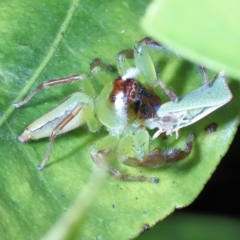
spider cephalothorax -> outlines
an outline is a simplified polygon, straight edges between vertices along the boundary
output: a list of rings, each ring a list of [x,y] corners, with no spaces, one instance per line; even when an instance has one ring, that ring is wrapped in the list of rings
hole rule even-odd
[[[119,77],[113,81],[113,89],[110,95],[110,101],[118,106],[118,104],[122,105],[122,104],[126,105],[128,113],[128,119],[132,120],[138,117],[141,119],[146,119],[155,117],[156,113],[160,106],[161,102],[160,98],[155,94],[153,90],[148,89],[138,82],[137,79],[131,78],[124,79],[123,77]]]

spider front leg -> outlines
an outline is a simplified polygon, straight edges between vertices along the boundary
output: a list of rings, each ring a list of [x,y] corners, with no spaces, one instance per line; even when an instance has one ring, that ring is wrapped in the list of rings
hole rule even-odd
[[[76,92],[70,96],[58,106],[35,121],[27,127],[18,139],[22,142],[26,142],[31,140],[35,140],[46,137],[50,137],[50,141],[48,149],[44,159],[42,163],[40,164],[39,169],[43,169],[50,156],[51,149],[54,141],[57,136],[62,133],[67,132],[80,126],[87,123],[90,131],[94,132],[98,130],[101,126],[99,122],[96,118],[94,110],[94,104],[92,100],[89,96],[85,94],[80,92]]]
[[[40,84],[35,90],[31,93],[23,100],[17,103],[12,104],[17,108],[18,108],[27,103],[40,91],[44,89],[48,89],[48,88],[60,85],[68,84],[71,83],[84,80],[88,80],[87,75],[83,74],[77,74],[69,76],[63,78],[53,79],[55,80],[50,80]],[[94,95],[95,93],[95,92],[90,83],[90,81],[84,81],[84,89],[86,93],[90,95]]]
[[[94,146],[90,152],[91,156],[92,159],[97,166],[105,170],[116,179],[128,181],[144,181],[156,183],[158,182],[158,178],[153,177],[137,176],[126,174],[121,173],[120,171],[115,168],[111,167],[112,163],[113,160],[118,159],[119,161],[119,147],[118,149],[119,141],[119,137],[115,136],[107,136]],[[126,142],[125,147],[128,148],[128,144]]]
[[[135,44],[134,48],[134,52],[135,64],[142,74],[141,78],[143,82],[151,85],[155,88],[159,85],[170,99],[172,102],[177,103],[178,99],[174,92],[173,92],[167,88],[163,81],[159,80],[156,79],[158,79],[156,73],[155,66],[150,54],[150,50],[163,51],[169,51],[174,53],[172,49],[157,42],[151,38],[150,37],[146,37]],[[203,66],[201,65],[199,66],[202,76],[203,85],[207,85],[208,81],[209,82],[207,74],[207,69]]]
[[[64,127],[72,121],[79,113],[82,109],[84,107],[80,104],[79,104],[67,115],[66,116],[53,130],[50,137],[50,141],[47,152],[43,161],[42,162],[38,167],[39,170],[42,170],[44,167],[50,156],[51,148],[52,150],[53,143],[55,139],[60,132],[60,131],[64,129]]]
[[[115,61],[117,66],[118,72],[120,75],[121,76],[125,75],[128,70],[134,66],[133,62],[134,56],[134,51],[131,49],[126,49],[121,51],[116,55],[115,56]]]
[[[140,73],[139,75],[140,81],[147,85],[153,86],[151,87],[155,89],[159,85],[165,93],[173,103],[177,103],[178,99],[177,95],[174,92],[167,88],[163,81],[159,80],[156,71],[153,60],[152,59],[150,53],[150,49],[160,51],[167,48],[148,37],[146,37],[135,44],[134,49],[134,54],[135,64],[138,69],[139,69]]]
[[[150,152],[145,154],[141,159],[134,157],[125,157],[122,161],[123,164],[133,167],[157,168],[158,168],[169,164],[180,161],[186,158],[191,152],[193,144],[194,134],[190,133],[188,137],[186,144],[186,146],[184,150],[178,149],[173,149],[165,151],[162,151],[158,149],[157,148]],[[137,136],[133,138],[138,138],[138,136]],[[136,142],[137,139],[133,140]]]
[[[90,65],[90,69],[92,74],[102,85],[106,85],[108,83],[112,81],[112,79],[108,74],[108,72],[112,70],[112,68],[111,66],[104,63],[99,58],[95,58],[91,63]]]

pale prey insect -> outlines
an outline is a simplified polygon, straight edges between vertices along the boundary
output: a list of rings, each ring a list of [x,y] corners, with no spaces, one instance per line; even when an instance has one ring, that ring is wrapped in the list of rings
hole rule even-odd
[[[112,81],[106,71],[107,67],[97,58],[91,64],[91,73],[104,87],[98,96],[95,91],[88,76],[84,74],[78,74],[42,83],[26,98],[22,101],[13,105],[19,107],[26,103],[37,93],[43,89],[58,85],[66,84],[82,80],[83,86],[83,91],[74,93],[55,108],[29,125],[19,137],[19,141],[25,142],[50,136],[49,146],[43,162],[39,166],[39,170],[43,169],[50,156],[52,145],[57,135],[67,132],[80,126],[86,124],[91,132],[97,132],[102,125],[108,130],[109,134],[91,148],[90,153],[92,159],[98,167],[104,168],[115,178],[124,180],[158,182],[156,177],[135,176],[124,174],[104,163],[110,159],[116,159],[127,166],[136,167],[157,168],[184,159],[190,154],[193,143],[193,134],[189,134],[185,149],[172,149],[164,152],[158,149],[150,150],[150,141],[154,140],[162,133],[169,135],[176,133],[177,137],[180,129],[199,120],[231,100],[232,95],[225,81],[225,73],[221,72],[211,81],[207,81],[203,86],[179,98],[159,80],[152,60],[149,53],[149,49],[161,50],[162,46],[150,38],[145,38],[135,44],[134,50],[129,49],[122,51],[115,56],[119,77]],[[161,98],[153,91],[159,85],[171,100],[161,105]],[[148,129],[157,130],[151,138]],[[129,62],[134,61],[133,65]]]

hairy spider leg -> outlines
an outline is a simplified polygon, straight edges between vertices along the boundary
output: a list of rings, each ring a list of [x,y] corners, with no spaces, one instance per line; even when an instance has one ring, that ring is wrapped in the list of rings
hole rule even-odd
[[[154,89],[159,85],[172,102],[177,103],[178,99],[177,95],[174,92],[167,88],[163,81],[159,80],[158,79],[153,61],[150,55],[149,49],[157,50],[158,51],[162,51],[164,48],[164,46],[158,43],[152,39],[148,37],[146,37],[135,44],[134,49],[135,64],[140,71],[140,82],[149,85]]]
[[[50,141],[48,149],[44,159],[42,163],[39,167],[39,169],[43,169],[46,163],[50,156],[52,145],[57,135],[62,133],[67,132],[80,126],[86,123],[90,131],[94,132],[98,131],[101,125],[96,117],[94,109],[94,103],[91,97],[90,97],[84,93],[76,92],[71,95],[67,98],[59,105],[41,117],[37,119],[31,124],[27,127],[18,139],[22,142],[26,142],[31,140],[35,140],[46,137],[50,137]]]
[[[61,85],[67,84],[87,79],[87,76],[84,74],[77,74],[73,75],[65,77],[47,81],[42,83],[31,93],[23,100],[17,103],[12,104],[17,108],[29,102],[33,96],[34,96],[40,91],[44,89],[48,89],[48,88],[56,86]],[[87,87],[86,85],[86,92],[91,92],[91,94],[93,94],[95,93],[93,88],[91,86]]]
[[[95,164],[100,168],[104,169],[111,175],[116,179],[130,181],[144,181],[156,183],[160,180],[159,179],[154,177],[136,176],[134,176],[129,174],[125,174],[121,173],[118,169],[108,166],[111,165],[112,160],[117,159],[119,152],[118,146],[119,144],[119,137],[117,136],[107,136],[95,144],[95,146],[90,150],[91,157]],[[128,149],[129,149],[127,144],[124,146]],[[126,149],[123,151],[127,151]]]
[[[38,167],[39,170],[42,170],[44,167],[46,163],[49,159],[51,151],[53,144],[54,141],[57,136],[60,132],[70,121],[76,117],[83,107],[81,104],[79,104],[55,127],[52,132],[50,138],[50,143],[49,143],[47,151],[44,159],[40,165]]]
[[[194,134],[189,134],[186,144],[186,146],[183,150],[179,149],[173,149],[165,151],[162,151],[157,148],[149,152],[149,142],[150,138],[148,132],[145,130],[140,130],[134,134],[129,134],[121,138],[117,136],[108,136],[103,139],[98,143],[96,143],[95,147],[90,151],[92,159],[98,167],[104,169],[110,173],[114,178],[122,180],[133,181],[144,181],[156,183],[160,180],[156,177],[135,176],[128,174],[124,174],[115,168],[110,166],[113,159],[117,159],[125,165],[132,167],[159,168],[182,160],[186,158],[191,152],[193,144]]]
[[[119,52],[119,53],[114,56],[115,60],[118,71],[120,75],[121,76],[125,75],[128,70],[134,67],[134,60],[133,62],[134,57],[134,53],[133,49],[126,49]]]
[[[44,89],[47,89],[55,86],[73,83],[73,82],[82,81],[83,83],[83,92],[90,96],[95,97],[96,94],[94,89],[89,78],[86,74],[76,74],[68,76],[61,78],[55,79],[44,82],[37,86],[38,87],[23,100],[17,103],[12,104],[17,108],[27,103],[40,91]],[[109,66],[103,63],[100,59],[96,58],[97,59],[94,59],[90,65],[90,69],[92,73],[100,83],[104,85],[107,83],[112,81],[112,80],[106,73],[106,72],[111,70]]]
[[[93,76],[104,86],[108,83],[113,81],[112,80],[112,79],[108,74],[112,69],[110,65],[107,65],[100,60],[102,59],[96,58],[91,62],[90,67],[90,69]]]
[[[147,37],[137,42],[139,43],[135,44],[134,51],[135,63],[137,68],[139,68],[140,72],[140,82],[142,78],[142,82],[152,85],[155,89],[158,85],[162,88],[165,93],[173,103],[177,103],[178,102],[178,98],[176,94],[172,91],[168,89],[163,81],[157,79],[157,77],[155,69],[154,64],[151,57],[149,52],[149,48],[154,50],[161,51],[168,48],[165,46],[148,37]],[[207,86],[208,85],[209,81],[206,68],[204,66],[200,65],[199,67],[202,74],[203,84]]]

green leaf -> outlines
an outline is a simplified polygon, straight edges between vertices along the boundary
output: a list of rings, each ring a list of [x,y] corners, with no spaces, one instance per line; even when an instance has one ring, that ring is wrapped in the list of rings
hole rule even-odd
[[[238,123],[238,94],[235,95],[233,101],[192,126],[180,131],[180,139],[176,141],[174,136],[166,138],[160,137],[156,144],[163,148],[170,146],[183,146],[189,132],[195,132],[197,137],[194,143],[194,149],[189,158],[170,167],[159,169],[135,169],[116,163],[117,168],[128,174],[159,177],[161,183],[157,184],[118,181],[109,176],[101,177],[99,171],[90,158],[88,150],[94,142],[108,133],[103,129],[97,133],[90,133],[86,127],[77,129],[58,138],[55,142],[49,163],[43,171],[38,171],[37,167],[44,157],[48,143],[46,139],[24,144],[19,143],[16,138],[31,122],[60,102],[71,93],[82,88],[77,84],[55,88],[42,91],[27,104],[16,110],[12,104],[24,98],[31,89],[46,80],[78,73],[89,73],[89,63],[98,56],[106,63],[114,64],[114,55],[120,50],[132,47],[134,43],[145,36],[138,24],[148,2],[143,0],[139,1],[109,2],[102,0],[97,2],[88,0],[83,2],[75,0],[69,1],[20,1],[14,0],[10,2],[5,0],[0,3],[1,20],[0,25],[0,80],[1,84],[0,95],[0,157],[0,211],[1,215],[0,228],[0,239],[38,239],[44,236],[57,236],[53,239],[128,239],[137,236],[146,224],[152,226],[175,210],[188,205],[197,197],[229,146]],[[159,63],[161,74],[167,85],[175,89],[177,94],[182,95],[202,85],[193,66],[180,58],[159,53]],[[213,122],[217,124],[217,131],[210,134],[205,130],[206,126]],[[234,93],[239,92],[239,86],[233,81],[229,83]],[[95,84],[96,90],[100,93],[102,86]],[[55,225],[61,217],[60,227]]]
[[[239,28],[240,22],[239,14],[240,8],[240,2],[237,0],[233,0],[222,2],[215,0],[204,1],[198,0],[193,1],[187,0],[180,1],[168,0],[156,0],[151,3],[142,22],[142,24],[147,34],[164,43],[172,46],[180,53],[187,58],[204,65],[217,71],[226,70],[228,76],[240,78],[240,71],[239,67],[240,63],[240,40],[240,32]]]

